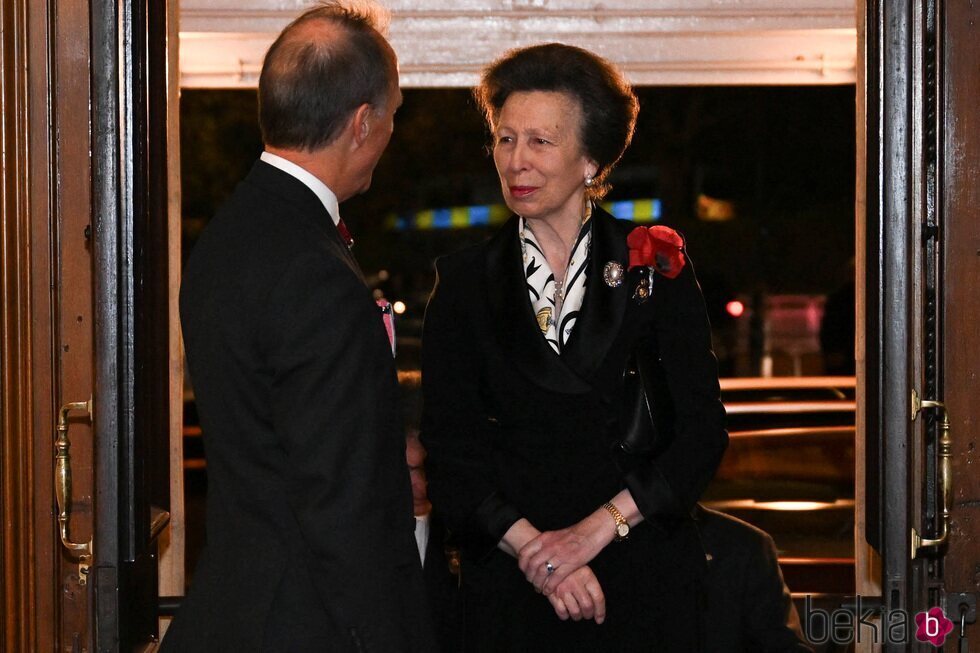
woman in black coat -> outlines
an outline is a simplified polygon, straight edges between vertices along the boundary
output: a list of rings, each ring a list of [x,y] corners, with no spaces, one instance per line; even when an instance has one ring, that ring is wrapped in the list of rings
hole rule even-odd
[[[490,241],[443,258],[437,262],[438,281],[427,310],[423,338],[423,441],[428,451],[429,495],[461,546],[467,651],[698,651],[705,626],[700,621],[705,556],[690,512],[715,470],[728,442],[704,301],[679,235],[665,227],[642,228],[614,218],[595,204],[605,191],[604,180],[630,142],[637,111],[637,100],[620,73],[607,62],[579,48],[550,43],[511,52],[488,68],[476,93],[491,127],[494,158],[506,202],[515,214]],[[656,373],[646,386],[658,427],[657,448],[649,454],[624,454],[623,374],[632,359]]]

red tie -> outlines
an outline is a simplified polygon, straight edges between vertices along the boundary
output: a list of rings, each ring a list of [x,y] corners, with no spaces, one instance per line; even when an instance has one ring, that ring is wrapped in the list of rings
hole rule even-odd
[[[349,230],[342,219],[338,219],[336,226],[339,233],[345,243],[349,249],[354,245],[354,240]]]

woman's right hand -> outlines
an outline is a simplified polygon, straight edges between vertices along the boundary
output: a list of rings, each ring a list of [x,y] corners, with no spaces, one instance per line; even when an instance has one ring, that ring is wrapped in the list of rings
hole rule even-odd
[[[594,619],[597,624],[603,623],[606,615],[605,597],[601,587],[594,573],[589,566],[582,566],[567,576],[547,597],[559,618],[565,620],[571,618],[574,622],[583,619]]]

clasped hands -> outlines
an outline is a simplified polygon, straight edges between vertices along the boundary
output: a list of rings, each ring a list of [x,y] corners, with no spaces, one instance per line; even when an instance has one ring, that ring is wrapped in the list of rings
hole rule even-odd
[[[594,619],[598,625],[604,621],[606,614],[605,596],[596,576],[588,564],[613,538],[614,531],[608,514],[603,511],[589,516],[571,527],[554,531],[545,531],[530,539],[517,553],[519,567],[538,592],[546,595],[561,620]],[[549,562],[553,571],[549,571]]]

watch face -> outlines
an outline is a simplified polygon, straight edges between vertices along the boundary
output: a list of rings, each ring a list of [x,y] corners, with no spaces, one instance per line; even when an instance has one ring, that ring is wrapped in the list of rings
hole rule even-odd
[[[617,525],[617,532],[618,536],[622,538],[627,536],[629,534],[630,528],[627,523],[622,523]]]

